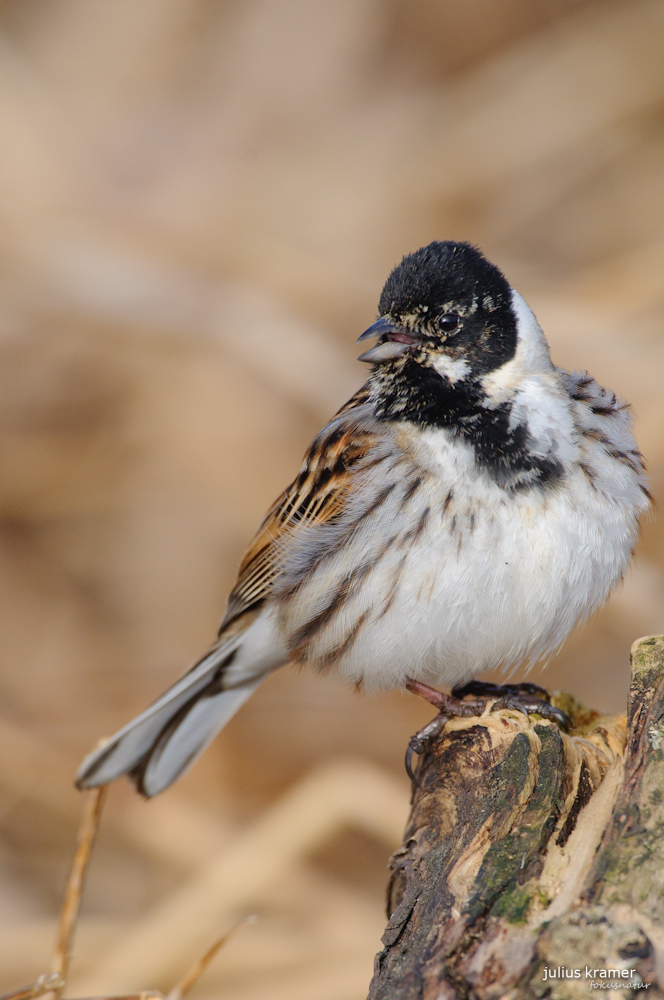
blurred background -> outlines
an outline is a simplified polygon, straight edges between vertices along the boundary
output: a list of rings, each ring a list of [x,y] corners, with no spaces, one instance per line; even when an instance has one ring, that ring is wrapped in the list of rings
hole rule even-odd
[[[1,0],[0,10],[0,658],[0,993],[45,971],[82,803],[71,782],[80,757],[159,694],[211,641],[244,548],[269,504],[294,475],[312,435],[365,378],[354,339],[373,320],[383,280],[402,255],[436,238],[476,241],[536,310],[559,365],[586,369],[633,402],[639,443],[647,456],[656,498],[663,486],[662,382],[664,371],[664,3],[660,0],[339,0]],[[238,917],[255,910],[259,922],[238,932],[195,990],[200,1000],[362,1000],[383,926],[384,865],[400,838],[410,790],[401,765],[407,737],[432,716],[427,705],[401,693],[360,699],[337,683],[285,670],[267,681],[187,777],[161,798],[145,804],[124,783],[111,790],[84,902],[70,997],[169,985]],[[664,630],[664,539],[661,519],[644,525],[638,559],[623,588],[534,680],[569,689],[599,710],[624,709],[632,639]]]

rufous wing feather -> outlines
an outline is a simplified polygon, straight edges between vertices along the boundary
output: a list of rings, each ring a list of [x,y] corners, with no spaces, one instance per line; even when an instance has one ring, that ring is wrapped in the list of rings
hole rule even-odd
[[[332,521],[344,511],[352,482],[350,471],[357,462],[366,456],[374,443],[375,435],[363,428],[356,418],[366,405],[368,391],[365,385],[342,408],[315,439],[305,457],[299,475],[277,500],[266,516],[243,558],[236,584],[229,597],[226,612],[220,626],[219,636],[223,634],[248,612],[255,611],[269,595],[274,581],[279,574],[282,555],[288,545],[289,539],[299,526]]]

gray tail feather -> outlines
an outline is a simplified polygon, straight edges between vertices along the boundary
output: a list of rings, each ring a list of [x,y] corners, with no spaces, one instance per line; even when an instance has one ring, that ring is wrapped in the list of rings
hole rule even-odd
[[[212,650],[195,666],[144,712],[120,730],[106,743],[91,753],[83,762],[77,774],[76,785],[82,789],[99,786],[126,774],[133,780],[138,790],[150,798],[165,789],[193,763],[261,682],[265,674],[247,678],[246,683],[224,690],[220,687],[220,674],[237,649],[239,641],[235,638]]]

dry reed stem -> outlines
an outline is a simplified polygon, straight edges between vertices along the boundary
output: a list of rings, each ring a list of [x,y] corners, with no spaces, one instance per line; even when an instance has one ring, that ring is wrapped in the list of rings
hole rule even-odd
[[[80,998],[80,1000],[167,1000],[161,992],[147,990],[136,993],[119,996],[111,996],[88,998]]]
[[[65,988],[85,879],[99,826],[107,785],[85,793],[86,801],[77,839],[77,845],[63,900],[53,961],[53,972],[41,975],[34,983],[4,996],[0,1000],[29,1000],[49,994],[57,999]],[[256,919],[252,914],[238,922],[213,943],[201,958],[196,961],[165,998],[161,992],[151,990],[115,997],[98,997],[93,1000],[181,1000],[192,989],[218,952],[241,926]]]
[[[20,988],[12,993],[3,995],[0,1000],[32,1000],[47,993],[55,991],[59,991],[65,986],[64,981],[57,972],[42,974],[35,982],[25,987]]]
[[[231,919],[239,908],[250,906],[281,874],[344,827],[355,826],[396,846],[402,835],[407,805],[401,784],[364,760],[337,760],[314,769],[248,829],[241,832],[234,843],[198,871],[180,888],[133,926],[108,956],[86,975],[80,986],[81,992],[92,995],[102,989],[105,982],[114,981],[124,990],[132,982],[168,979],[185,962],[209,926]]]
[[[29,543],[23,554],[40,554],[33,571],[22,557],[17,584],[5,593],[5,615],[49,624],[39,604],[42,587],[58,622],[87,622],[87,588],[80,588],[71,561],[50,562],[68,536],[80,559],[80,539],[96,538],[95,569],[111,602],[126,599],[124,589],[117,596],[119,579],[148,581],[161,566],[159,530],[143,532],[143,544],[119,546],[129,553],[132,573],[102,557],[121,524],[139,525],[143,505],[180,469],[172,438],[154,431],[168,404],[169,414],[199,393],[198,367],[187,374],[191,349],[215,367],[234,372],[241,339],[233,331],[251,329],[253,350],[242,355],[241,392],[258,393],[263,430],[285,465],[293,459],[284,428],[288,399],[300,421],[302,404],[328,419],[338,379],[331,360],[317,367],[307,337],[287,336],[303,314],[326,327],[373,304],[369,291],[434,217],[441,237],[465,231],[518,270],[526,261],[526,284],[535,276],[539,312],[562,365],[582,363],[633,397],[637,377],[641,444],[656,475],[664,437],[658,435],[658,379],[663,359],[656,331],[660,329],[662,249],[656,197],[661,128],[662,60],[657,52],[659,2],[601,4],[552,0],[550,30],[530,29],[520,17],[482,55],[439,75],[446,58],[421,59],[413,35],[402,57],[418,69],[394,80],[383,72],[393,50],[377,42],[386,30],[385,9],[402,10],[401,17],[411,18],[404,0],[375,8],[369,1],[327,6],[335,30],[322,30],[312,20],[306,65],[287,47],[296,6],[277,0],[257,18],[254,5],[200,5],[194,0],[159,5],[101,5],[95,17],[85,5],[65,4],[44,33],[43,17],[32,17],[33,5],[3,5],[0,120],[6,140],[2,158],[3,235],[19,279],[2,309],[3,362],[15,355],[5,330],[24,330],[27,344],[40,308],[59,317],[48,343],[62,341],[61,351],[88,358],[84,341],[61,336],[65,322],[75,330],[82,314],[103,336],[120,334],[114,364],[132,371],[137,387],[146,374],[133,356],[150,356],[151,387],[135,398],[117,421],[93,386],[89,402],[62,401],[70,393],[68,378],[32,400],[44,346],[36,335],[13,376],[17,397],[9,421],[3,419],[3,565],[8,545]],[[214,813],[192,816],[198,785],[151,803],[149,822],[139,798],[104,816],[148,871],[172,886],[225,851]],[[71,791],[63,794],[74,760],[45,743],[23,720],[40,717],[40,700],[26,686],[21,725],[0,718],[1,788],[31,823],[36,805],[56,831],[81,809]],[[6,988],[30,981],[35,956],[49,956],[53,927],[41,916],[20,917],[13,880],[1,880],[6,921],[0,934]],[[276,970],[269,1000],[310,1000],[334,977],[321,952],[317,971],[277,984],[289,938],[268,921],[261,927],[260,969],[246,958],[248,991],[260,1000],[270,953]],[[651,630],[661,592],[661,559],[641,560],[613,605],[625,635]],[[92,403],[106,414],[112,456],[100,476],[96,465],[80,461],[78,443]],[[68,637],[68,624],[56,633],[63,641],[61,718],[70,717],[85,644]],[[145,433],[136,412],[152,434],[148,478],[122,478],[126,428],[132,440]],[[201,425],[178,418],[187,447],[185,473],[209,476],[203,461],[217,436],[207,438]],[[89,955],[102,959],[118,940],[131,934],[126,917],[90,921]],[[164,328],[178,336],[185,366],[176,397],[156,334]],[[190,515],[194,544],[187,546],[196,562],[204,551],[226,551],[226,533],[208,540],[207,518]],[[273,155],[266,105],[292,122]],[[245,520],[249,487],[230,500],[224,524],[235,527]],[[259,739],[237,795],[252,792],[251,773],[267,769]],[[381,157],[386,121],[391,133],[410,137],[400,156]],[[268,66],[271,80],[291,79],[270,61],[278,54],[298,79],[298,86],[264,88]],[[156,274],[165,259],[176,263],[158,296],[140,276]],[[605,676],[600,645],[585,668],[615,690],[618,674]],[[157,601],[138,604],[144,634],[155,633]],[[339,961],[337,995],[359,995],[346,964]],[[247,303],[227,300],[224,284],[231,275],[247,290]],[[199,613],[186,586],[179,598],[185,623]],[[253,284],[269,287],[275,302],[253,308]],[[246,149],[268,150],[248,173],[234,165],[243,163]],[[104,618],[90,618],[92,641],[105,649]],[[432,37],[442,30],[435,5],[422,5]],[[490,22],[501,18],[486,4],[486,22],[467,36],[490,38]],[[145,144],[153,130],[133,127],[136,113],[149,124],[156,112],[158,142]],[[274,306],[293,312],[275,326],[275,345],[267,337]],[[218,114],[241,126],[218,143]],[[21,644],[8,662],[5,679],[14,685],[12,665],[26,662]],[[117,73],[104,73],[116,64],[117,39],[130,40]],[[311,913],[331,913],[330,898],[312,897]],[[195,338],[219,342],[220,359],[212,349],[189,346]],[[77,919],[77,952],[84,946],[85,913]],[[188,28],[168,33],[169,16],[182,17]],[[229,392],[220,427],[239,405]],[[60,581],[72,582],[72,595],[60,604]],[[304,213],[292,212],[293,191],[304,197]],[[311,233],[306,222],[307,205],[316,204]],[[22,597],[23,572],[37,573]],[[21,642],[34,642],[35,629],[23,628]],[[346,749],[366,754],[365,737]],[[155,243],[155,219],[168,220]],[[349,300],[340,313],[337,304],[341,287]],[[135,642],[114,623],[120,642]],[[70,451],[75,453],[74,475],[67,475]],[[180,972],[157,982],[166,990]],[[103,484],[102,496],[89,486],[92,478]],[[190,579],[189,561],[175,577]],[[638,349],[622,330],[633,327]],[[319,753],[325,753],[324,733],[316,739]],[[220,261],[219,227],[226,230]],[[445,154],[451,143],[457,152],[454,162]],[[547,129],[538,128],[545,107]]]
[[[218,939],[199,960],[197,960],[180,981],[166,996],[158,991],[145,991],[135,994],[111,997],[81,998],[81,1000],[181,1000],[196,984],[214,957],[242,925],[252,922],[256,919],[256,915],[250,915],[240,921]],[[20,993],[0,1000],[28,1000],[39,994],[27,994]]]
[[[167,995],[166,1000],[181,1000],[191,990],[215,956],[240,927],[257,919],[255,915],[249,915],[237,923],[228,931],[224,933],[188,971],[185,975]]]
[[[52,965],[52,972],[59,977],[61,984],[52,992],[56,998],[60,995],[65,984],[70,962],[76,925],[85,878],[99,825],[106,790],[103,786],[86,794],[85,806],[78,835],[76,851],[67,883],[64,900],[61,910],[58,931]]]

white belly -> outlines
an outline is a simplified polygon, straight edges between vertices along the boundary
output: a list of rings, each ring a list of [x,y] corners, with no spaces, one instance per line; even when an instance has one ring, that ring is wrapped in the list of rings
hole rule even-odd
[[[346,609],[346,628],[366,614],[358,635],[335,667],[344,678],[375,690],[403,685],[408,676],[435,685],[452,685],[493,667],[532,663],[558,647],[576,623],[601,605],[627,568],[636,535],[636,527],[615,504],[590,496],[585,481],[578,480],[578,490],[550,496],[544,504],[539,494],[531,499],[509,497],[509,502],[482,509],[475,503],[451,502],[442,525],[432,520],[404,560],[399,550],[379,563]],[[328,645],[321,634],[320,653]]]
[[[601,605],[626,570],[637,535],[636,511],[613,502],[592,488],[580,469],[559,489],[509,494],[486,481],[471,483],[464,496],[456,495],[448,502],[435,479],[418,493],[406,515],[403,510],[403,487],[363,530],[353,533],[338,555],[313,571],[299,595],[291,598],[280,624],[292,653],[291,638],[305,622],[316,621],[299,658],[322,672],[332,671],[370,691],[403,686],[408,676],[435,685],[454,685],[493,667],[530,664],[559,646],[576,623]],[[415,538],[414,530],[427,507],[426,524]],[[333,606],[330,599],[335,593],[344,597]]]
[[[510,507],[491,516],[477,512],[473,531],[466,516],[459,519],[456,548],[431,536],[411,555],[398,601],[391,606],[402,625],[395,640],[394,622],[377,620],[365,650],[358,648],[342,669],[347,676],[366,666],[365,686],[378,688],[403,682],[408,675],[435,685],[452,685],[494,667],[531,663],[558,647],[578,621],[603,602],[628,565],[634,538],[624,538],[619,550],[602,535],[603,524],[593,516],[574,517],[567,504],[553,503],[544,516],[535,517],[526,506]]]
[[[398,453],[369,475],[356,494],[371,499],[392,482],[390,497],[368,516],[350,506],[345,523],[307,531],[285,575],[304,584],[288,590],[289,598],[280,605],[279,626],[290,655],[322,672],[331,671],[368,690],[402,687],[409,676],[435,686],[459,683],[491,668],[531,664],[557,648],[578,621],[600,606],[627,569],[638,531],[637,520],[645,501],[634,474],[610,457],[603,459],[601,488],[596,488],[578,464],[556,486],[512,491],[499,487],[475,464],[473,451],[440,432],[400,439]],[[411,496],[408,488],[416,473],[422,484]]]

